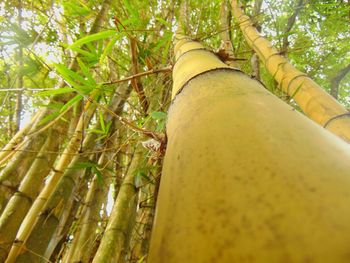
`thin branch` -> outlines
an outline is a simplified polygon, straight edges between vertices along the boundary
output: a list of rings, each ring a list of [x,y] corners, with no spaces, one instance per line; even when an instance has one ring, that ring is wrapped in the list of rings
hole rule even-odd
[[[57,89],[47,88],[9,88],[1,89],[0,87],[0,92],[14,92],[21,91],[25,92],[42,91],[46,91],[55,90]]]
[[[141,82],[138,77],[134,77],[131,81],[132,86],[136,92],[139,98],[140,103],[145,114],[146,114],[148,109],[149,103],[146,97],[143,86]],[[135,37],[130,37],[130,49],[131,55],[132,69],[134,76],[138,74],[138,69],[137,50],[137,41]]]
[[[168,72],[172,71],[172,66],[169,66],[164,68],[158,69],[151,69],[151,70],[139,73],[125,78],[117,80],[113,80],[109,82],[99,83],[101,85],[111,85],[123,82],[132,80],[136,78],[148,75],[150,75],[163,72]]]
[[[339,85],[341,81],[350,71],[350,64],[349,64],[344,68],[343,68],[339,71],[337,73],[331,80],[331,90],[330,92],[332,96],[336,99],[338,99],[339,87]]]
[[[293,13],[288,19],[287,23],[283,36],[281,51],[281,53],[286,54],[289,44],[288,38],[291,30],[293,26],[295,23],[297,17],[302,8],[307,2],[308,1],[303,0],[298,0],[298,1],[295,8]],[[305,3],[303,2],[305,1]]]

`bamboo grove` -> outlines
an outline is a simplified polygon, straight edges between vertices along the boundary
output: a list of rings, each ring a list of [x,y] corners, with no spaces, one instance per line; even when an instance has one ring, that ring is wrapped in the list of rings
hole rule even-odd
[[[78,1],[56,0],[48,1],[4,0],[0,5],[0,71],[1,126],[0,179],[0,262],[96,262],[348,262],[350,237],[350,154],[349,75],[350,1],[281,0],[229,1],[140,1],[122,0]]]

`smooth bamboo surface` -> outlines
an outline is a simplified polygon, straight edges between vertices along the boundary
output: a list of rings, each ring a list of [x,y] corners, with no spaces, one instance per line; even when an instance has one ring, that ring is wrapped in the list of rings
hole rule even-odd
[[[319,124],[348,142],[350,142],[350,114],[348,110],[339,103],[316,83],[312,79],[289,63],[287,59],[280,55],[277,49],[257,31],[249,17],[245,15],[238,5],[237,0],[232,0],[233,14],[242,31],[247,42],[258,55],[270,74],[274,77],[283,91],[292,96],[297,103],[306,115]]]
[[[228,69],[218,69],[197,74],[182,74],[182,68],[176,65],[173,73],[176,96],[169,111],[167,127],[168,143],[164,162],[155,220],[148,259],[148,263],[251,262],[350,262],[350,176],[350,148],[348,144],[311,121],[267,91],[261,84],[240,72]],[[182,54],[180,59],[187,61],[186,70],[197,70],[205,60],[214,62],[206,67],[219,68],[223,66],[213,58],[201,58],[213,54],[199,50]],[[182,88],[175,83],[186,83]]]

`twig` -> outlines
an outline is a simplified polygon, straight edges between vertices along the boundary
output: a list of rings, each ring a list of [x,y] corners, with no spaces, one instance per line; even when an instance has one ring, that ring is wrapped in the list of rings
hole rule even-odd
[[[150,75],[163,72],[168,72],[172,70],[172,66],[169,66],[164,68],[158,69],[151,69],[151,70],[139,73],[125,78],[117,80],[113,80],[109,82],[100,83],[100,85],[111,85],[123,82],[132,80],[136,78],[148,75]]]

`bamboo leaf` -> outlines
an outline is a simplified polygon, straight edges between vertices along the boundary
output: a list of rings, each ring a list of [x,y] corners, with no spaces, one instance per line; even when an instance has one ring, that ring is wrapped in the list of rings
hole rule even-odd
[[[73,169],[82,169],[95,167],[98,164],[91,162],[78,162],[80,163],[76,163],[72,168]]]
[[[102,130],[94,129],[90,129],[90,132],[98,134],[103,134],[104,136],[105,132]]]
[[[116,32],[115,30],[106,30],[108,31],[103,31],[98,33],[86,36],[76,41],[71,45],[70,44],[69,48],[74,48],[82,45],[93,41],[105,39],[109,37],[113,36],[117,33]]]
[[[61,64],[55,64],[55,67],[57,71],[64,80],[75,89],[81,93],[86,94],[90,93],[94,87],[94,85],[91,85],[91,83],[83,77],[65,66]],[[80,81],[83,85],[81,85],[75,81],[76,80]]]
[[[139,263],[145,262],[145,261],[147,254],[143,256],[136,262]]]
[[[166,120],[167,116],[167,114],[163,112],[152,112],[150,115],[152,119],[153,119],[157,121],[157,124],[156,131],[162,131],[165,127]]]
[[[72,86],[78,86],[80,85],[73,80],[78,80],[82,83],[88,86],[90,85],[90,83],[80,75],[77,73],[68,68],[64,65],[60,64],[55,64],[55,67],[57,71],[67,82],[71,83]]]
[[[49,96],[59,94],[69,93],[74,91],[73,89],[69,87],[65,87],[65,88],[54,89],[50,90],[42,91],[35,94],[33,95],[36,96]]]
[[[83,99],[83,96],[79,94],[77,95],[70,100],[64,105],[62,107],[60,111],[61,112],[65,111],[68,108],[72,105],[73,105]]]
[[[102,131],[106,132],[106,127],[104,121],[104,120],[102,112],[99,112],[99,118]]]
[[[100,63],[102,63],[105,59],[111,52],[116,42],[119,38],[119,36],[114,36],[109,42],[103,52],[100,58]]]
[[[92,167],[92,169],[95,174],[97,178],[98,183],[102,185],[103,185],[103,176],[101,172],[98,167],[99,166],[96,166]]]
[[[38,124],[40,126],[47,123],[52,120],[53,120],[59,116],[60,112],[58,111],[53,113],[52,113],[43,118]]]
[[[167,114],[166,116],[166,113],[162,112],[160,112],[154,111],[156,112],[152,112],[150,115],[153,119],[157,120],[161,120],[166,118]]]
[[[156,20],[157,21],[164,25],[164,26],[169,27],[170,23],[169,25],[169,22],[168,22],[162,18],[161,17],[157,17]]]
[[[80,58],[77,58],[78,63],[80,67],[80,68],[84,74],[87,78],[89,83],[93,85],[97,84],[96,83],[89,69]]]
[[[69,48],[73,51],[78,53],[82,55],[86,58],[93,60],[97,60],[97,57],[95,53],[89,52],[78,47],[71,47],[68,45],[64,43],[61,43],[61,46],[65,48]]]

